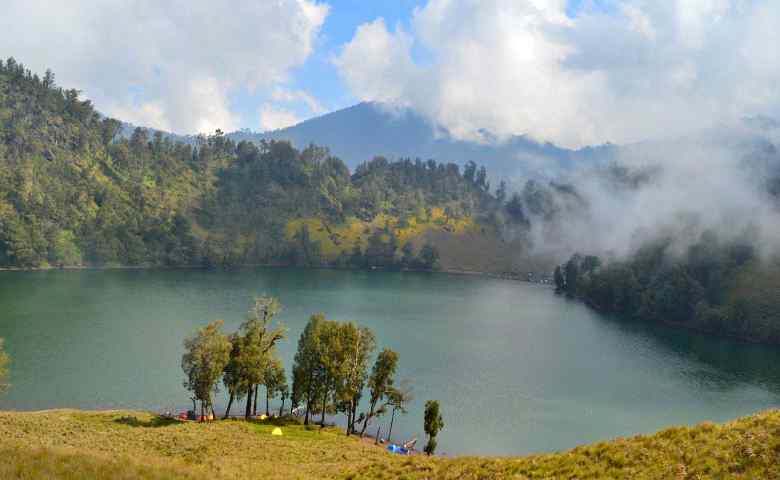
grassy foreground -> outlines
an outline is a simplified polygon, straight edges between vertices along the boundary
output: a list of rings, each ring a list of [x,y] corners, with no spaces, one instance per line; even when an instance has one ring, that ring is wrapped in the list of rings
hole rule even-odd
[[[438,458],[392,456],[379,447],[347,437],[336,429],[308,430],[300,425],[285,425],[282,437],[270,435],[273,425],[230,420],[204,424],[167,422],[147,413],[123,411],[93,412],[70,410],[54,410],[28,413],[1,412],[0,420],[0,479],[156,479],[179,478],[191,479],[216,478],[395,478],[418,479],[440,478],[618,479],[780,478],[780,411],[768,411],[721,425],[711,424],[667,429],[656,434],[615,440],[581,447],[564,453],[512,458],[482,458],[478,457]]]

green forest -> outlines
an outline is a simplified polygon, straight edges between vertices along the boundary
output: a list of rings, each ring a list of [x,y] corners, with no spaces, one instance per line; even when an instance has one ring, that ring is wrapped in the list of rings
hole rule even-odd
[[[741,240],[725,240],[713,231],[705,231],[696,242],[688,246],[682,254],[676,252],[673,238],[663,238],[645,245],[626,260],[615,260],[605,263],[597,256],[574,254],[568,262],[556,268],[554,278],[557,292],[573,298],[581,298],[596,309],[617,314],[621,318],[634,318],[683,326],[691,329],[768,343],[780,343],[780,296],[777,291],[780,280],[777,260],[761,258],[748,234],[743,235]]]
[[[312,145],[300,151],[286,142],[234,143],[219,130],[188,143],[174,141],[161,133],[139,128],[124,136],[122,122],[100,115],[89,100],[80,100],[78,91],[58,88],[51,70],[40,77],[12,59],[0,63],[0,267],[33,268],[80,266],[219,266],[265,264],[290,264],[433,269],[439,260],[436,245],[413,241],[428,225],[447,232],[470,225],[502,205],[490,191],[486,170],[471,163],[462,170],[454,164],[405,159],[393,161],[378,157],[366,162],[352,172],[325,148]],[[333,228],[348,224],[355,236],[340,240]],[[317,232],[305,224],[316,218]],[[329,245],[322,245],[322,236],[327,234]]]

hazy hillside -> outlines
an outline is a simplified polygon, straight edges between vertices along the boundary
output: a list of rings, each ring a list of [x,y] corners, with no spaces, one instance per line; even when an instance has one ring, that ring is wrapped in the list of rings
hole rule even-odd
[[[615,147],[607,145],[574,150],[563,149],[549,143],[540,143],[519,135],[505,142],[497,142],[485,132],[485,143],[460,141],[449,136],[446,131],[438,129],[417,113],[409,109],[400,109],[376,103],[361,103],[354,106],[305,121],[297,125],[273,132],[257,133],[242,131],[228,134],[233,139],[258,141],[264,139],[288,140],[301,149],[310,143],[328,146],[333,154],[344,160],[352,168],[378,154],[392,159],[405,157],[428,159],[465,165],[469,160],[487,166],[493,178],[504,178],[515,181],[522,177],[555,174],[558,170],[570,168],[575,165],[608,161],[614,155]]]

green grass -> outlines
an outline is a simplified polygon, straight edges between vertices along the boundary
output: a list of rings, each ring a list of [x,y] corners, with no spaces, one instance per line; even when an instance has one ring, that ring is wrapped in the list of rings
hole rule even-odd
[[[0,412],[0,479],[167,479],[300,478],[435,479],[713,479],[730,478],[763,479],[780,478],[780,411],[768,411],[721,425],[707,423],[693,427],[674,427],[655,434],[625,438],[579,447],[566,452],[513,458],[394,456],[368,442],[362,442],[335,429],[306,428],[298,424],[282,424],[283,436],[271,436],[272,424],[231,420],[205,424],[169,422],[147,413],[123,411],[93,412],[70,410],[55,410],[29,413]]]

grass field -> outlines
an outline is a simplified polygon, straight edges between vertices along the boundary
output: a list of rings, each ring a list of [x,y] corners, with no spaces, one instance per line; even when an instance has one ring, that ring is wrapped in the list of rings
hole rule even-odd
[[[297,478],[442,479],[718,479],[724,478],[780,479],[780,411],[768,411],[721,425],[710,424],[671,428],[652,435],[644,435],[583,446],[567,452],[514,458],[394,456],[368,442],[362,442],[336,429],[309,429],[297,424],[282,425],[284,436],[271,436],[274,425],[236,420],[219,421],[205,424],[170,422],[146,413],[125,411],[90,412],[71,410],[54,410],[39,412],[0,412],[0,479],[169,479]]]

